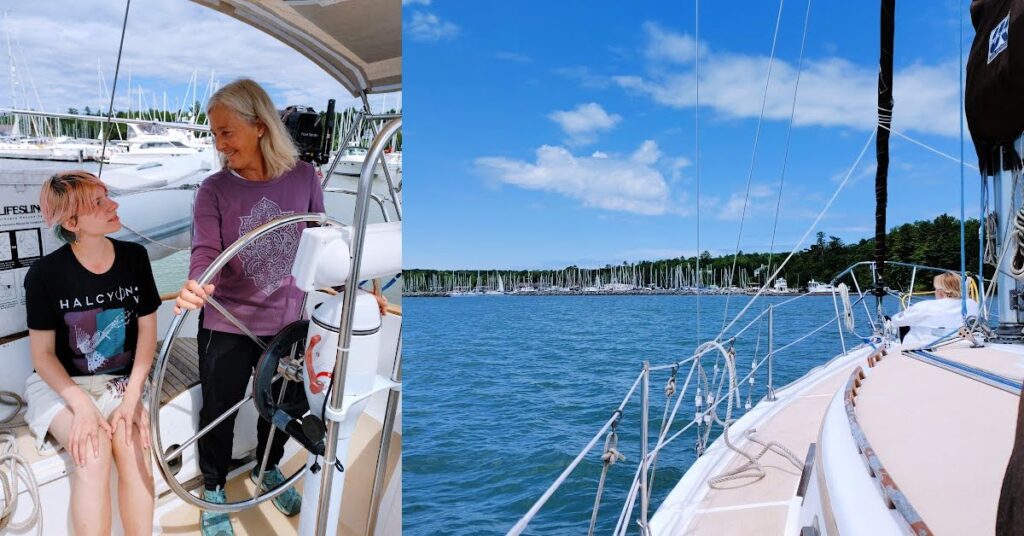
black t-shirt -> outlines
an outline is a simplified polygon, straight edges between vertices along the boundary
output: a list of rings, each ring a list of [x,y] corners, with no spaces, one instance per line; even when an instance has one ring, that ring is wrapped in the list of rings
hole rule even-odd
[[[81,376],[97,374],[129,374],[133,365],[138,333],[138,318],[157,311],[160,301],[146,250],[142,245],[110,239],[114,247],[115,259],[111,268],[104,274],[93,274],[80,264],[68,244],[34,262],[25,277],[27,321],[30,330],[55,330],[55,354],[70,376]]]

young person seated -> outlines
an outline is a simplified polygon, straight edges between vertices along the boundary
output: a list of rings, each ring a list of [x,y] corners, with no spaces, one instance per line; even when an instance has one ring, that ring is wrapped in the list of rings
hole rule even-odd
[[[40,198],[43,218],[65,245],[33,263],[24,279],[31,354],[35,371],[26,381],[27,421],[40,449],[48,432],[67,450],[76,466],[71,470],[70,517],[74,534],[111,535],[110,473],[114,465],[117,469],[119,510],[125,535],[152,534],[154,493],[150,454],[149,421],[143,402],[144,388],[154,357],[156,345],[156,311],[160,303],[146,249],[141,245],[115,240],[105,236],[122,228],[117,215],[118,204],[110,198],[106,187],[96,176],[80,170],[55,174],[44,183]]]

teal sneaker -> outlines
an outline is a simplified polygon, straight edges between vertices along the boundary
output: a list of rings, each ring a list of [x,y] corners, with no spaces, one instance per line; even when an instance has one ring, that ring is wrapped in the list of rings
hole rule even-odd
[[[202,536],[234,536],[233,528],[231,524],[229,515],[225,513],[202,511],[200,520],[201,522],[201,532]],[[203,494],[203,500],[213,503],[223,504],[227,502],[226,495],[223,488],[219,487],[213,491],[204,489]]]
[[[272,500],[275,507],[286,516],[295,516],[300,512],[302,499],[300,493],[293,487],[291,487]],[[283,474],[277,466],[266,469],[261,488],[261,493],[278,486],[285,481]],[[257,483],[258,471],[257,465],[250,474],[250,478],[253,483]]]

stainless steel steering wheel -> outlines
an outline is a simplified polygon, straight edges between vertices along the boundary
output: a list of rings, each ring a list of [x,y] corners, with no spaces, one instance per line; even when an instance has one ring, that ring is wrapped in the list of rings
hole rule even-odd
[[[306,469],[305,465],[287,478],[279,485],[261,494],[259,485],[253,497],[246,500],[220,504],[206,501],[193,494],[178,481],[169,461],[181,456],[182,452],[254,397],[248,395],[191,437],[180,443],[171,452],[165,452],[160,431],[160,404],[155,401],[150,406],[151,439],[154,449],[154,456],[161,474],[171,490],[187,503],[207,511],[232,513],[254,507],[277,496],[295,484],[303,475]],[[279,218],[266,223],[245,234],[219,255],[197,281],[202,286],[208,284],[243,248],[265,235],[281,227],[304,222],[341,227],[346,225],[326,215],[318,213],[302,213]],[[160,396],[171,350],[183,323],[192,311],[187,310],[174,318],[168,330],[154,364],[152,392]],[[267,345],[257,337],[240,321],[223,308],[212,296],[206,302],[214,307],[245,334],[256,342],[261,348],[266,349]],[[275,434],[275,427],[271,426],[270,434]],[[281,387],[281,394],[285,392],[285,386]]]

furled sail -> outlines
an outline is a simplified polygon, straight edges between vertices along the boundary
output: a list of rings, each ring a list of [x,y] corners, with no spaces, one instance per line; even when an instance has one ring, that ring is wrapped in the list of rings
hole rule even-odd
[[[982,174],[989,177],[1003,169],[1021,169],[1021,159],[1011,145],[1024,131],[1024,106],[1020,105],[1024,92],[1024,0],[974,0],[971,4],[971,17],[976,33],[969,55],[966,74],[965,109],[969,128],[977,153]]]

